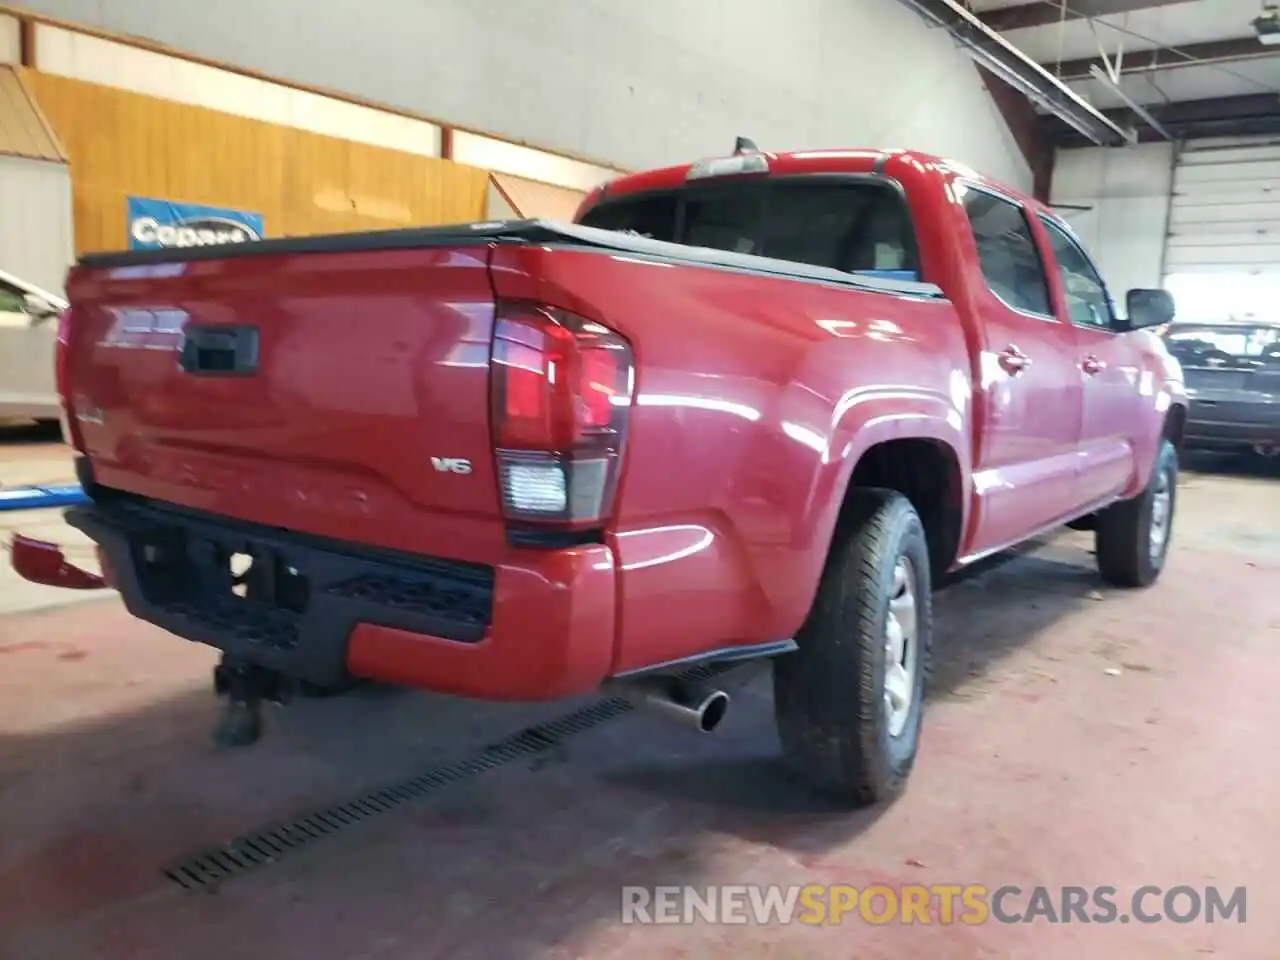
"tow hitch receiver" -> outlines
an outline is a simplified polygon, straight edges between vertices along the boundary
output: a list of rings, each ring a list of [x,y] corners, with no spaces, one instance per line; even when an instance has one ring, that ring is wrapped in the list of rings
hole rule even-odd
[[[278,672],[224,654],[214,671],[214,689],[216,694],[226,698],[222,716],[214,732],[215,744],[225,747],[246,746],[257,741],[263,732],[263,703],[284,705],[292,699],[293,683]]]

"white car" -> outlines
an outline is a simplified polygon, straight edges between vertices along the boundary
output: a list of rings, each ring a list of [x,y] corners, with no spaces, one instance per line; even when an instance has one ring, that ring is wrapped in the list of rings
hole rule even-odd
[[[55,383],[55,356],[58,316],[68,305],[64,299],[0,270],[0,423],[27,420],[58,422],[62,413]]]

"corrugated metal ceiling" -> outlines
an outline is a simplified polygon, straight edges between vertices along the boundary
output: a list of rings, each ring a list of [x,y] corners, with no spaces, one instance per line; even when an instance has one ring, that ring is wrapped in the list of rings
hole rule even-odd
[[[1097,108],[1128,116],[1127,102],[1137,102],[1163,118],[1170,105],[1190,103],[1217,104],[1229,105],[1269,96],[1277,98],[1270,122],[1280,130],[1280,47],[1259,44],[1253,22],[1262,12],[1264,0],[968,0],[969,4],[988,25],[1052,75],[1065,77],[1069,88]],[[1117,86],[1090,78],[1091,64],[1101,66],[1104,55],[1114,67],[1119,54],[1124,70]]]

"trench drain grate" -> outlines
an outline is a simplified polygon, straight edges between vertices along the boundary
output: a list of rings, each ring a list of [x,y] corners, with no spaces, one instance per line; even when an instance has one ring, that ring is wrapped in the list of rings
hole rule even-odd
[[[422,774],[283,823],[274,824],[200,853],[165,869],[163,874],[181,888],[192,891],[210,891],[223,882],[278,861],[286,855],[343,830],[425,798],[448,787],[520,759],[550,750],[565,740],[632,711],[634,706],[623,698],[613,697],[520,731],[467,757],[433,766]],[[706,681],[738,664],[726,664],[693,669],[680,676],[691,682]]]

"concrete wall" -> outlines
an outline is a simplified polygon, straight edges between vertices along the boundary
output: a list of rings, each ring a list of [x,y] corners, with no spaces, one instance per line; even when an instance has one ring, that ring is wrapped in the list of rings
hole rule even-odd
[[[740,133],[773,150],[862,145],[909,147],[945,154],[995,177],[1029,190],[1030,172],[972,65],[941,30],[931,29],[895,0],[644,0],[505,0],[490,4],[466,0],[105,0],[24,0],[22,6],[34,12],[155,40],[202,56],[304,84],[334,89],[430,117],[629,168],[641,168],[726,152]]]
[[[1162,269],[1172,178],[1172,146],[1164,142],[1123,148],[1095,148],[1060,150],[1056,157],[1051,196],[1052,203],[1090,206],[1088,211],[1059,210],[1094,257],[1117,302],[1123,304],[1125,290],[1135,287],[1157,287],[1163,283]]]

